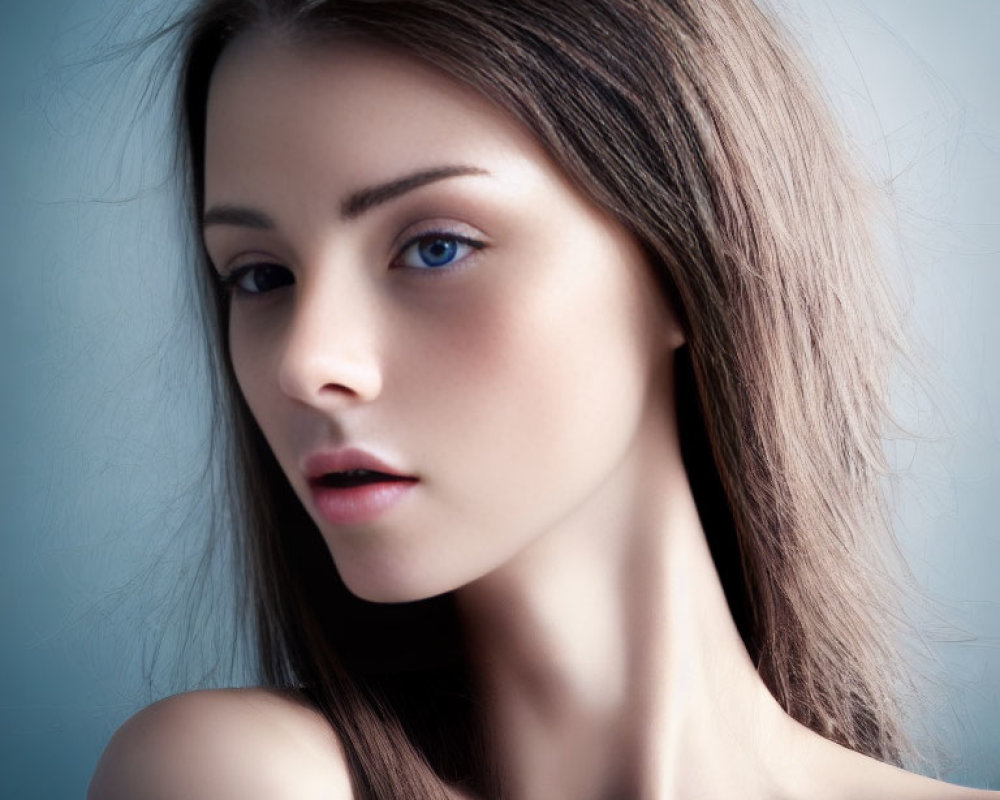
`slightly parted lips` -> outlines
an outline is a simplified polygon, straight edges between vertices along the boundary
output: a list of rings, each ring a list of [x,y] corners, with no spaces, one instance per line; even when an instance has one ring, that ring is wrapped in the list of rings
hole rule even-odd
[[[315,478],[312,482],[316,485],[328,488],[347,488],[374,483],[396,481],[411,481],[415,479],[404,476],[367,469],[351,469],[343,471],[326,473]]]
[[[399,482],[417,482],[416,476],[406,474],[363,449],[355,447],[347,447],[334,450],[317,452],[310,456],[303,465],[307,480],[314,488],[348,488],[378,483]]]

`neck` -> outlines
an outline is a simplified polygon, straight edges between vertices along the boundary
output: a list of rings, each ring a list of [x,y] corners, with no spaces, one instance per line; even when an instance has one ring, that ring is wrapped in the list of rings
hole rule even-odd
[[[473,651],[482,675],[510,797],[525,800],[559,797],[594,800],[625,797],[648,800],[688,797],[752,797],[751,784],[770,794],[760,741],[773,745],[790,723],[761,682],[733,622],[704,535],[673,436],[643,435],[642,442],[669,442],[666,453],[637,452],[593,501],[499,570],[460,591],[459,602],[472,635]]]

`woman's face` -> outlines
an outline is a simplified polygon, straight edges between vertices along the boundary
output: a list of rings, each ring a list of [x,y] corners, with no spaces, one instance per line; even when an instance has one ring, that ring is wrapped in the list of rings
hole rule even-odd
[[[380,601],[408,601],[455,589],[490,573],[553,529],[586,520],[596,503],[626,491],[621,477],[649,420],[670,414],[669,371],[681,335],[661,301],[638,248],[623,229],[572,187],[523,128],[484,98],[420,62],[357,44],[303,45],[249,33],[227,48],[212,80],[207,121],[204,237],[212,262],[231,290],[230,349],[235,373],[247,402],[295,491],[322,532],[345,583],[360,597]]]

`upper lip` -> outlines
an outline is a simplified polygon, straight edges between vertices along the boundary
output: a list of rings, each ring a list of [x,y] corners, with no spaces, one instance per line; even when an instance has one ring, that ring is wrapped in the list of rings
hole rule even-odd
[[[402,478],[416,478],[404,473],[364,450],[356,447],[346,447],[333,450],[317,452],[306,458],[304,465],[304,470],[307,480],[312,483],[331,473],[344,472],[351,470],[364,470],[382,473]]]

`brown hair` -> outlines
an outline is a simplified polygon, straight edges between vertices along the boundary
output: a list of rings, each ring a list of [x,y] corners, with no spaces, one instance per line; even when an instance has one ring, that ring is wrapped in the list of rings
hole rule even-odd
[[[301,41],[351,37],[394,48],[437,66],[492,99],[522,122],[581,189],[634,233],[685,328],[688,343],[677,358],[677,390],[686,465],[735,620],[766,685],[791,716],[835,742],[895,764],[906,752],[893,688],[898,671],[890,627],[894,606],[882,545],[890,540],[879,487],[888,367],[899,336],[867,227],[871,203],[806,72],[774,21],[749,0],[285,0],[202,0],[183,23],[180,111],[194,225],[202,212],[205,106],[212,69],[227,43],[244,31],[264,29]],[[240,396],[227,358],[227,300],[200,263],[209,310],[237,469],[233,495],[245,556],[262,680],[269,685],[306,688],[343,739],[358,798],[443,798],[442,778],[489,797],[499,793],[451,598],[395,606],[364,603],[344,589],[322,539],[285,480]]]

